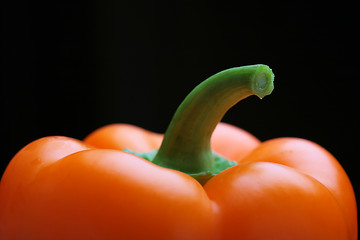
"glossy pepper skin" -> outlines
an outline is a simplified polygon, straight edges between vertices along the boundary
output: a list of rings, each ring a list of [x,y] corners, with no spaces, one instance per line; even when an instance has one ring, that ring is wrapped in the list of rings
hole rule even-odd
[[[32,142],[15,155],[2,177],[0,185],[0,240],[34,239],[38,240],[59,239],[199,239],[222,240],[228,239],[257,240],[262,239],[357,240],[357,219],[354,193],[347,175],[334,157],[319,145],[307,140],[295,138],[279,138],[261,142],[248,132],[231,125],[218,122],[229,107],[246,96],[255,94],[261,97],[270,93],[273,76],[270,70],[263,64],[227,70],[215,76],[202,87],[194,90],[179,108],[164,136],[127,124],[114,124],[103,127],[93,132],[83,141],[65,137],[46,137]],[[218,173],[215,167],[212,151],[229,160],[236,161],[236,165],[228,167]],[[148,152],[159,149],[150,161],[123,150],[130,149],[135,152]],[[207,94],[203,94],[204,88],[210,95],[227,93],[225,99],[212,101]],[[240,88],[234,90],[233,79],[237,79]],[[223,78],[221,87],[216,83]],[[227,85],[231,85],[229,94]],[[195,109],[200,104],[201,109]]]

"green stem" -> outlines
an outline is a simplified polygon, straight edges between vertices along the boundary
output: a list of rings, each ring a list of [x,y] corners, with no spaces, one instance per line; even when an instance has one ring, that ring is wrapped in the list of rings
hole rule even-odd
[[[271,93],[273,89],[273,82],[274,76],[270,68],[264,65],[252,65],[241,67],[233,68],[217,73],[206,80],[199,85],[186,97],[177,110],[166,132],[161,147],[152,162],[158,165],[178,170],[189,174],[198,175],[205,175],[213,172],[214,164],[214,158],[210,146],[210,139],[213,131],[224,115],[231,107],[241,100],[251,95],[256,95],[261,98]]]

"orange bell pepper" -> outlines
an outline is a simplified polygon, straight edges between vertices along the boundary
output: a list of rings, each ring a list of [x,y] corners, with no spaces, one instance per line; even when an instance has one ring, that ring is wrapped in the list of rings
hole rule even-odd
[[[65,137],[46,137],[32,142],[15,155],[3,175],[0,185],[0,240],[34,239],[38,240],[121,239],[190,239],[223,240],[228,239],[257,240],[269,239],[286,240],[357,240],[357,211],[353,188],[345,172],[336,159],[322,147],[307,140],[295,138],[280,138],[267,141],[262,143],[251,134],[234,126],[219,122],[228,109],[243,98],[255,94],[261,98],[272,92],[274,75],[270,69],[262,64],[226,70],[211,77],[194,89],[179,107],[164,136],[128,124],[113,124],[94,131],[83,141]]]

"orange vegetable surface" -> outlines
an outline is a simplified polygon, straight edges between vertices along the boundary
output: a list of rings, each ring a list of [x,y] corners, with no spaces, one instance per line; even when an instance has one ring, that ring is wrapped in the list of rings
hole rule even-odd
[[[161,149],[164,136],[129,124],[114,124],[105,126],[93,132],[82,141],[66,137],[44,137],[29,144],[17,153],[5,171],[0,184],[0,240],[32,239],[36,240],[123,239],[187,239],[226,240],[234,239],[249,240],[271,239],[282,240],[357,240],[357,218],[354,191],[347,175],[337,160],[321,146],[308,140],[296,138],[279,138],[261,142],[248,132],[232,125],[213,120],[205,134],[206,141],[194,150],[211,147],[211,151],[235,163],[203,181],[193,177],[190,170],[184,171],[164,165],[168,163],[155,164],[158,160],[151,161],[122,150],[129,149],[135,152],[150,152],[160,148],[158,156],[167,156],[166,151]],[[184,135],[185,143],[202,133],[195,128],[191,128],[194,135],[188,133]],[[256,65],[250,69],[257,76],[268,70]],[[178,133],[175,139],[182,146],[170,152],[182,151],[183,146]],[[169,127],[166,134],[177,132]],[[207,169],[203,174],[210,175]],[[244,77],[249,78],[247,71]],[[216,119],[222,118],[222,113]]]

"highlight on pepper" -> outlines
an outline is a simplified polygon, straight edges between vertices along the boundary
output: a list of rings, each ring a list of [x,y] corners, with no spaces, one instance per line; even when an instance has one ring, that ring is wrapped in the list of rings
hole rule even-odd
[[[210,77],[196,87],[184,100],[178,108],[164,134],[155,133],[130,124],[113,124],[102,127],[91,133],[82,141],[67,137],[57,136],[44,137],[28,144],[13,157],[1,178],[0,187],[0,240],[23,240],[27,239],[46,240],[93,240],[134,239],[255,240],[271,239],[284,240],[357,240],[357,209],[353,188],[347,175],[339,163],[326,149],[311,141],[298,138],[277,138],[262,142],[250,133],[238,127],[221,122],[222,117],[232,106],[248,96],[255,95],[262,99],[273,91],[274,74],[267,65],[259,64],[228,69]]]

